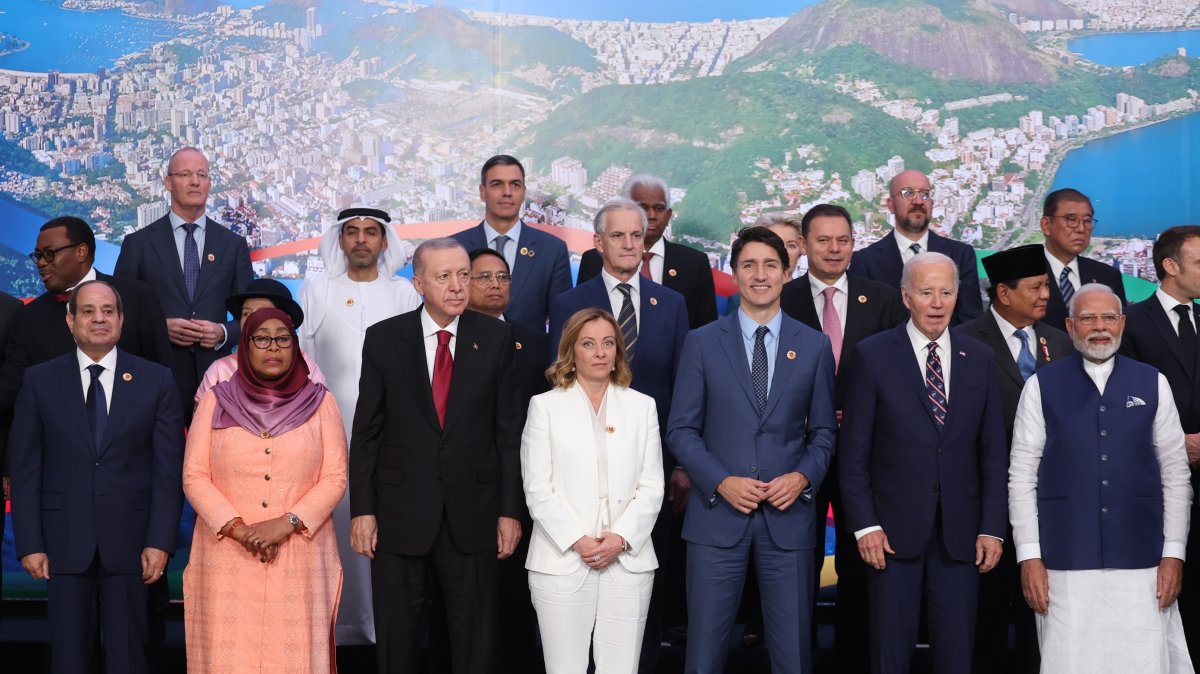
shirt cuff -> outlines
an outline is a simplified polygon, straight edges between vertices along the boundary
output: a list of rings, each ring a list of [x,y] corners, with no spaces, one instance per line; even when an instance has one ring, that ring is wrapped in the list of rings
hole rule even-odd
[[[224,335],[220,342],[214,346],[213,351],[222,349],[225,344],[228,340],[228,333],[227,329],[224,324],[218,324],[221,328],[223,335]]]
[[[1162,557],[1176,558],[1182,561],[1185,561],[1186,553],[1186,546],[1184,543],[1171,541],[1164,542]]]
[[[986,537],[994,539],[1003,543],[1004,539],[1000,537],[995,536],[986,534],[980,534],[976,537]]]
[[[870,533],[877,531],[882,531],[882,526],[872,526],[866,528],[855,531],[854,534],[856,541],[861,539],[864,536]]]
[[[1018,563],[1035,558],[1041,558],[1040,546],[1040,542],[1016,545],[1016,559]]]

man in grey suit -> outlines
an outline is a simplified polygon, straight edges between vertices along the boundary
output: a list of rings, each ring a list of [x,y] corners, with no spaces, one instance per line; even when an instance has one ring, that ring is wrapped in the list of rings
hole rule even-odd
[[[209,162],[199,149],[188,147],[176,151],[169,161],[164,183],[171,196],[171,210],[167,215],[125,238],[113,276],[135,278],[152,286],[156,291],[166,318],[168,336],[173,347],[171,366],[179,390],[186,423],[190,423],[193,396],[207,368],[218,359],[232,352],[240,337],[239,322],[228,317],[224,298],[243,292],[253,276],[246,240],[206,215],[206,207],[211,185]]]

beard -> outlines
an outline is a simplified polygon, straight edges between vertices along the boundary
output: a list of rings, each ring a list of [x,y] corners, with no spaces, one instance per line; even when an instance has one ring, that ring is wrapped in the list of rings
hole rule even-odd
[[[898,219],[897,223],[900,228],[907,232],[915,234],[922,234],[928,229],[930,221],[928,210],[915,211],[911,206],[909,211],[903,219]],[[915,212],[919,213],[924,217],[919,220],[915,220],[912,216]]]
[[[1093,333],[1085,338],[1076,337],[1073,341],[1077,350],[1089,360],[1096,362],[1103,362],[1113,357],[1118,351],[1120,344],[1120,338],[1107,331],[1098,333]],[[1092,344],[1091,339],[1107,338],[1111,341],[1106,345]]]

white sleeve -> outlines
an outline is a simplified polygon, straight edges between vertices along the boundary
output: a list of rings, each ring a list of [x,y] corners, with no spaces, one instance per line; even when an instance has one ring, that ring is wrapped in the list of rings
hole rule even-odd
[[[1153,438],[1161,476],[1164,506],[1164,519],[1163,523],[1164,543],[1162,556],[1184,560],[1190,520],[1190,510],[1193,495],[1190,484],[1190,472],[1180,418],[1173,398],[1173,394],[1165,377],[1160,373],[1158,377],[1158,392],[1159,400],[1154,421]]]
[[[1033,374],[1025,383],[1019,402],[1015,419],[1009,467],[1009,507],[1017,562],[1041,557],[1037,505],[1037,485],[1038,473],[1045,446],[1046,436],[1040,389],[1037,374]]]

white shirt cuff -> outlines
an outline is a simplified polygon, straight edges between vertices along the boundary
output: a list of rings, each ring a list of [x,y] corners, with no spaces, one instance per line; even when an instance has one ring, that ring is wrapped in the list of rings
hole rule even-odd
[[[1028,559],[1041,558],[1040,546],[1040,542],[1034,543],[1022,544],[1016,546],[1016,559],[1018,563],[1022,562]]]
[[[1003,538],[990,535],[986,534],[980,534],[976,537],[986,537],[994,539],[1001,542],[1001,543],[1005,542]]]
[[[861,539],[864,536],[875,531],[882,531],[882,526],[872,526],[866,528],[855,531],[854,534],[856,541]]]
[[[1166,541],[1163,547],[1162,557],[1176,558],[1184,562],[1186,558],[1186,545],[1180,542]]]
[[[227,329],[224,324],[218,324],[221,329],[224,336],[221,341],[213,347],[213,350],[220,350],[225,344],[228,340],[228,334]]]

